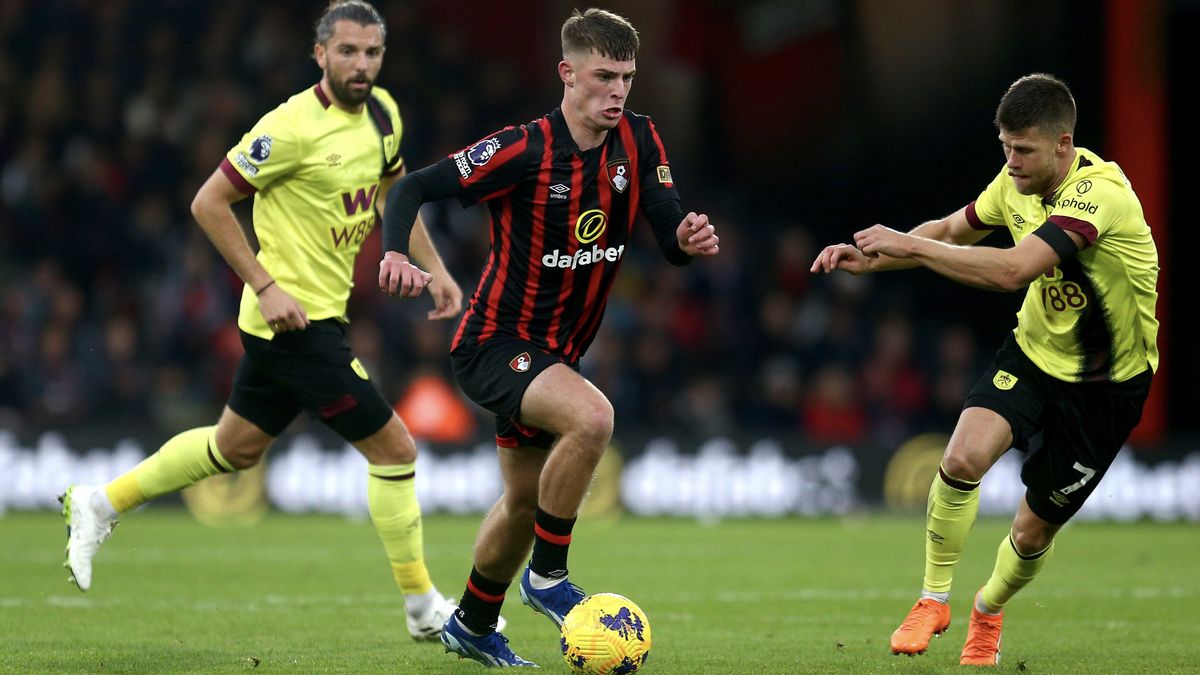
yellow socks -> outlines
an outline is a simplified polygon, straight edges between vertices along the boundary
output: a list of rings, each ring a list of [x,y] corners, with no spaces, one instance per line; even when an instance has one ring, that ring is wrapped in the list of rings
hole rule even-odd
[[[935,593],[948,593],[952,583],[954,568],[959,560],[967,537],[977,516],[979,505],[979,483],[960,480],[947,475],[944,469],[939,468],[939,473],[934,479],[930,489],[927,508],[927,530],[924,590]]]
[[[141,462],[131,470],[109,483],[104,490],[116,513],[123,513],[157,496],[179,490],[212,475],[235,471],[216,448],[215,437],[216,426],[193,429],[180,433],[168,441],[155,453]]]
[[[1049,559],[1054,547],[1053,542],[1043,551],[1029,555],[1022,555],[1016,550],[1010,534],[1004,538],[1000,544],[993,573],[981,591],[981,598],[990,610],[999,610],[1021,589],[1029,583]]]
[[[423,534],[420,510],[415,491],[415,463],[388,466],[368,464],[368,504],[371,517],[382,541],[397,583],[404,595],[419,595],[428,593],[434,588],[423,560]]]

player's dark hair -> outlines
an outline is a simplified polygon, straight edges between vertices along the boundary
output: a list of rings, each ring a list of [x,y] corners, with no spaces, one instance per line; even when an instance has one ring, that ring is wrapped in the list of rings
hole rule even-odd
[[[593,51],[599,55],[619,61],[630,61],[635,59],[639,44],[638,31],[623,17],[602,9],[590,8],[581,13],[577,8],[562,26],[561,35],[564,58],[569,54]]]
[[[1052,133],[1073,133],[1076,121],[1076,105],[1068,86],[1058,78],[1044,73],[1034,73],[1020,78],[1011,85],[1003,96],[997,109],[994,122],[998,129],[1014,132],[1035,128]]]
[[[386,43],[387,30],[383,19],[377,10],[370,4],[362,0],[332,0],[315,25],[315,41],[320,44],[326,44],[333,34],[336,22],[340,20],[348,20],[353,21],[362,26],[379,25],[383,38]]]

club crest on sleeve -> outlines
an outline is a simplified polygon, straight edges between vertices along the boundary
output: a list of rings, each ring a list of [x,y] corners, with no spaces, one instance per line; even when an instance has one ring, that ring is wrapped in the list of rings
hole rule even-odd
[[[607,165],[606,171],[611,184],[618,193],[623,193],[629,184],[629,178],[630,164],[628,158],[621,158],[610,161]]]
[[[272,138],[265,134],[258,137],[251,142],[249,151],[249,155],[256,163],[260,163],[264,161],[269,157],[272,146]]]
[[[665,165],[661,165],[657,167],[657,176],[658,182],[666,187],[673,187],[673,180],[669,166]]]
[[[466,153],[467,157],[471,163],[476,166],[483,166],[497,153],[501,146],[500,142],[494,138],[490,138],[479,142],[472,146]]]
[[[993,379],[993,383],[996,388],[1006,391],[1012,389],[1018,381],[1018,377],[1003,370],[998,370]]]
[[[510,368],[516,372],[521,373],[529,371],[531,364],[531,358],[528,352],[523,352],[512,359],[509,364]]]

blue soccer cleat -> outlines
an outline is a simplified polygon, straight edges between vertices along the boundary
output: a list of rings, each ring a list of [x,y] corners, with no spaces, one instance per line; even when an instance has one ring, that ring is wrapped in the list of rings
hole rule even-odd
[[[555,624],[556,628],[561,628],[562,624],[567,613],[585,597],[585,593],[577,586],[565,580],[547,589],[535,589],[530,582],[530,571],[527,565],[521,580],[519,589],[522,602],[536,611],[545,615]]]
[[[466,631],[452,614],[443,626],[439,637],[448,652],[456,653],[459,657],[476,661],[487,667],[539,667],[536,663],[523,659],[515,654],[508,646],[508,639],[496,630],[480,637],[473,635]]]

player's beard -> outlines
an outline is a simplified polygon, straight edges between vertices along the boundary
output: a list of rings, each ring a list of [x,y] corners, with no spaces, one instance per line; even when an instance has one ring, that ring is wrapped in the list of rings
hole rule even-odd
[[[336,81],[331,78],[330,85],[333,95],[339,102],[348,107],[354,107],[362,104],[368,100],[373,86],[373,81],[365,78],[368,86],[360,91],[356,91],[350,86],[354,78],[341,82]]]

